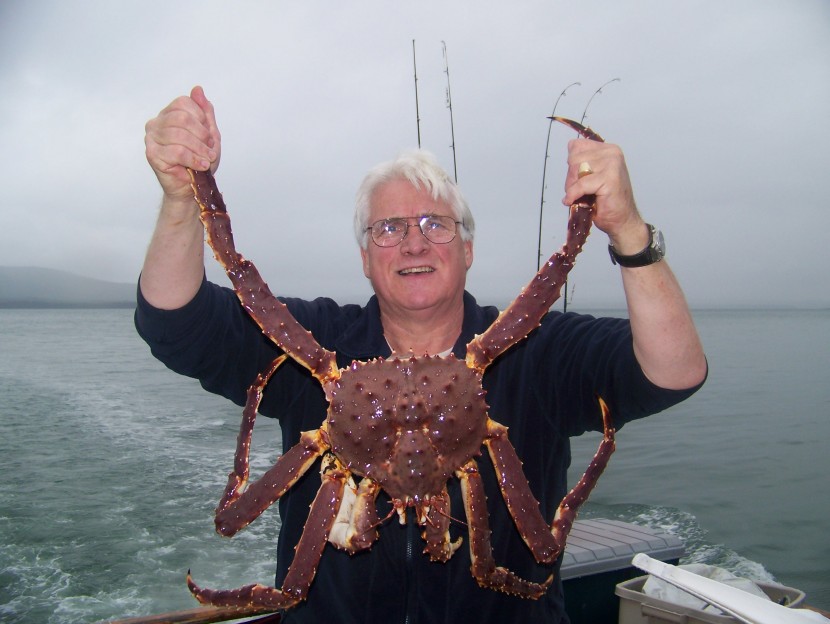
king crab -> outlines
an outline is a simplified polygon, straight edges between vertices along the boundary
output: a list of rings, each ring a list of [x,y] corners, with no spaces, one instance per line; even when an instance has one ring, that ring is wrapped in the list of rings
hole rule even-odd
[[[453,355],[379,359],[338,368],[334,353],[321,347],[270,291],[253,264],[235,251],[228,212],[211,173],[188,170],[209,244],[230,278],[243,307],[283,353],[249,388],[232,472],[216,512],[215,522],[218,533],[230,537],[250,523],[285,493],[321,457],[321,484],[281,589],[255,584],[229,591],[198,588],[188,573],[188,588],[203,605],[286,610],[305,599],[348,487],[357,491],[342,547],[352,553],[369,548],[378,536],[377,527],[380,523],[374,500],[385,489],[403,523],[408,509],[413,508],[426,545],[425,551],[433,561],[447,562],[461,543],[461,538],[452,543],[449,533],[450,514],[447,481],[454,477],[460,479],[468,527],[473,576],[481,586],[535,599],[544,594],[554,575],[541,584],[522,579],[493,560],[483,484],[475,458],[486,445],[498,475],[503,498],[525,543],[539,563],[553,563],[561,553],[579,507],[586,500],[614,450],[614,430],[606,405],[599,399],[605,434],[585,474],[560,504],[550,527],[543,518],[504,426],[490,418],[481,379],[486,369],[500,354],[530,334],[557,298],[565,279],[590,232],[595,197],[583,197],[571,206],[566,242],[485,332],[469,342],[465,361]],[[302,433],[299,442],[283,454],[260,479],[248,485],[250,441],[257,412],[266,383],[288,356],[305,366],[322,385],[329,405],[326,419],[319,429]],[[556,118],[590,139],[603,141],[596,133],[571,120]],[[351,476],[362,477],[356,487]]]

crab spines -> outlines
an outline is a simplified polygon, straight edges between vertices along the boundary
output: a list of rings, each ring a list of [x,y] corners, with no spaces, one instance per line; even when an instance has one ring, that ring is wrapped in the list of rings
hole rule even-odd
[[[590,128],[585,126],[578,122],[567,118],[556,116],[552,116],[547,118],[561,123],[569,127],[580,134],[584,138],[601,142],[605,142],[603,138]]]
[[[500,354],[523,339],[540,324],[542,318],[559,297],[568,275],[590,232],[596,199],[595,195],[585,195],[571,205],[565,244],[553,254],[507,309],[503,310],[490,327],[482,335],[477,335],[467,346],[466,366],[482,373]],[[569,126],[586,138],[602,142],[602,137],[592,130],[575,121],[560,117],[550,118]]]
[[[329,448],[320,429],[302,433],[299,442],[279,457],[276,463],[261,477],[242,491],[238,489],[232,491],[229,486],[218,508],[214,520],[217,532],[226,537],[232,536],[252,522],[289,489],[308,471],[317,458],[323,455]]]
[[[469,542],[471,561],[471,572],[480,586],[531,599],[538,599],[545,593],[553,580],[552,574],[542,584],[523,579],[504,567],[496,565],[491,544],[491,531],[488,518],[486,498],[481,476],[474,460],[470,461],[456,471],[456,476],[460,479],[466,514],[468,520]]]
[[[560,503],[551,526],[551,532],[556,543],[563,547],[575,520],[579,509],[591,493],[608,463],[615,449],[615,436],[616,430],[613,424],[609,408],[601,397],[597,397],[603,420],[603,436],[596,453],[582,477]]]
[[[336,520],[328,539],[331,544],[352,554],[370,548],[378,538],[378,527],[381,522],[377,513],[376,500],[381,488],[377,482],[367,477],[362,479],[357,487],[351,477],[346,485],[343,501]]]
[[[348,475],[341,462],[331,454],[324,456],[321,471],[322,484],[312,503],[307,521],[281,589],[255,584],[232,590],[215,590],[202,588],[196,585],[188,572],[187,585],[194,597],[202,604],[243,608],[284,609],[290,608],[306,598],[341,502]]]
[[[531,491],[527,478],[524,474],[521,461],[509,440],[507,427],[490,419],[488,423],[488,434],[485,443],[494,466],[499,484],[510,483],[510,488],[501,487],[502,495],[522,539],[528,546],[537,562],[550,564],[554,562],[561,552],[561,547],[556,544],[550,532],[550,528],[541,513],[539,504]]]
[[[200,218],[205,228],[208,242],[217,260],[221,264],[233,285],[234,290],[242,305],[264,333],[278,346],[299,363],[309,369],[316,378],[322,382],[331,381],[339,376],[335,353],[321,347],[309,332],[298,323],[285,305],[275,297],[254,264],[236,251],[230,220],[225,203],[211,172],[188,170],[195,199],[200,209]]]
[[[422,524],[423,528],[422,536],[426,544],[424,552],[429,555],[431,561],[437,561],[444,562],[448,561],[462,544],[463,538],[459,537],[455,541],[451,540],[449,528],[451,519],[449,515],[450,511],[450,500],[447,488],[445,485],[440,495],[433,496],[424,507],[425,512]]]
[[[237,500],[247,487],[249,475],[249,461],[251,441],[258,408],[262,399],[264,389],[273,375],[286,359],[287,355],[281,355],[274,360],[266,372],[258,374],[256,380],[249,388],[247,392],[247,399],[238,436],[233,469],[229,475],[225,491],[216,510],[217,514],[233,501]]]
[[[232,590],[217,590],[202,588],[193,581],[190,570],[188,570],[186,581],[189,590],[199,603],[215,607],[233,609],[245,609],[245,614],[251,614],[261,611],[269,611],[288,608],[298,603],[299,599],[293,597],[274,588],[258,584],[253,584]]]
[[[524,338],[539,325],[543,317],[559,297],[566,279],[589,234],[592,221],[592,206],[579,201],[571,207],[566,240],[563,246],[548,259],[515,300],[504,310],[484,333],[475,337],[467,346],[466,366],[483,373],[496,357]]]

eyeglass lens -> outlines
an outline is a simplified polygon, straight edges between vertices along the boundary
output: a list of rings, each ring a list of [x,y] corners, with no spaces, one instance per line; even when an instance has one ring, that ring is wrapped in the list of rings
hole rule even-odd
[[[456,227],[457,223],[452,217],[436,215],[425,215],[417,218],[417,226],[428,240],[434,243],[441,244],[452,242],[456,235]],[[394,246],[400,243],[406,236],[410,227],[416,224],[410,224],[408,219],[402,218],[394,218],[377,221],[370,227],[373,241],[378,245],[382,247]]]

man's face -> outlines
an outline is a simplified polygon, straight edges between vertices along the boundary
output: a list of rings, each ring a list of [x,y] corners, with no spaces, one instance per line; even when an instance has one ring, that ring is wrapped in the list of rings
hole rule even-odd
[[[467,273],[472,263],[473,257],[472,243],[463,241],[459,232],[451,243],[435,244],[426,239],[416,224],[412,221],[407,234],[399,245],[392,247],[379,247],[370,239],[365,250],[361,249],[364,273],[370,279],[383,311],[412,312],[431,309],[440,310],[441,306],[456,306],[461,302]],[[455,216],[446,202],[433,200],[427,191],[416,189],[407,179],[395,179],[383,184],[374,192],[370,206],[369,225],[381,219],[430,215]]]

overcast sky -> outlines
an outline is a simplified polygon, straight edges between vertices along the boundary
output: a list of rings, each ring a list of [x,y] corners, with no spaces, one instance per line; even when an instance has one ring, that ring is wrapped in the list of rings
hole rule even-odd
[[[422,143],[452,172],[453,159],[442,40],[447,46],[459,183],[477,218],[476,255],[467,286],[483,304],[508,302],[534,274],[548,119],[558,94],[574,81],[556,112],[579,119],[596,89],[618,77],[591,101],[586,122],[625,151],[641,213],[665,232],[669,259],[692,305],[830,305],[830,208],[827,189],[830,178],[830,4],[825,0],[583,1],[355,2],[79,1],[48,2],[5,0],[0,5],[0,265],[51,267],[108,280],[131,282],[137,277],[158,209],[160,191],[144,156],[144,123],[174,98],[200,83],[216,107],[224,152],[217,178],[231,213],[239,251],[256,263],[276,293],[305,296],[330,295],[344,301],[362,301],[370,294],[350,227],[354,193],[366,169],[417,143],[412,40],[416,48]],[[605,235],[594,231],[572,274],[572,306],[622,305],[618,271],[608,260]],[[552,128],[542,239],[546,257],[563,243],[566,210],[561,203],[567,128]]]

